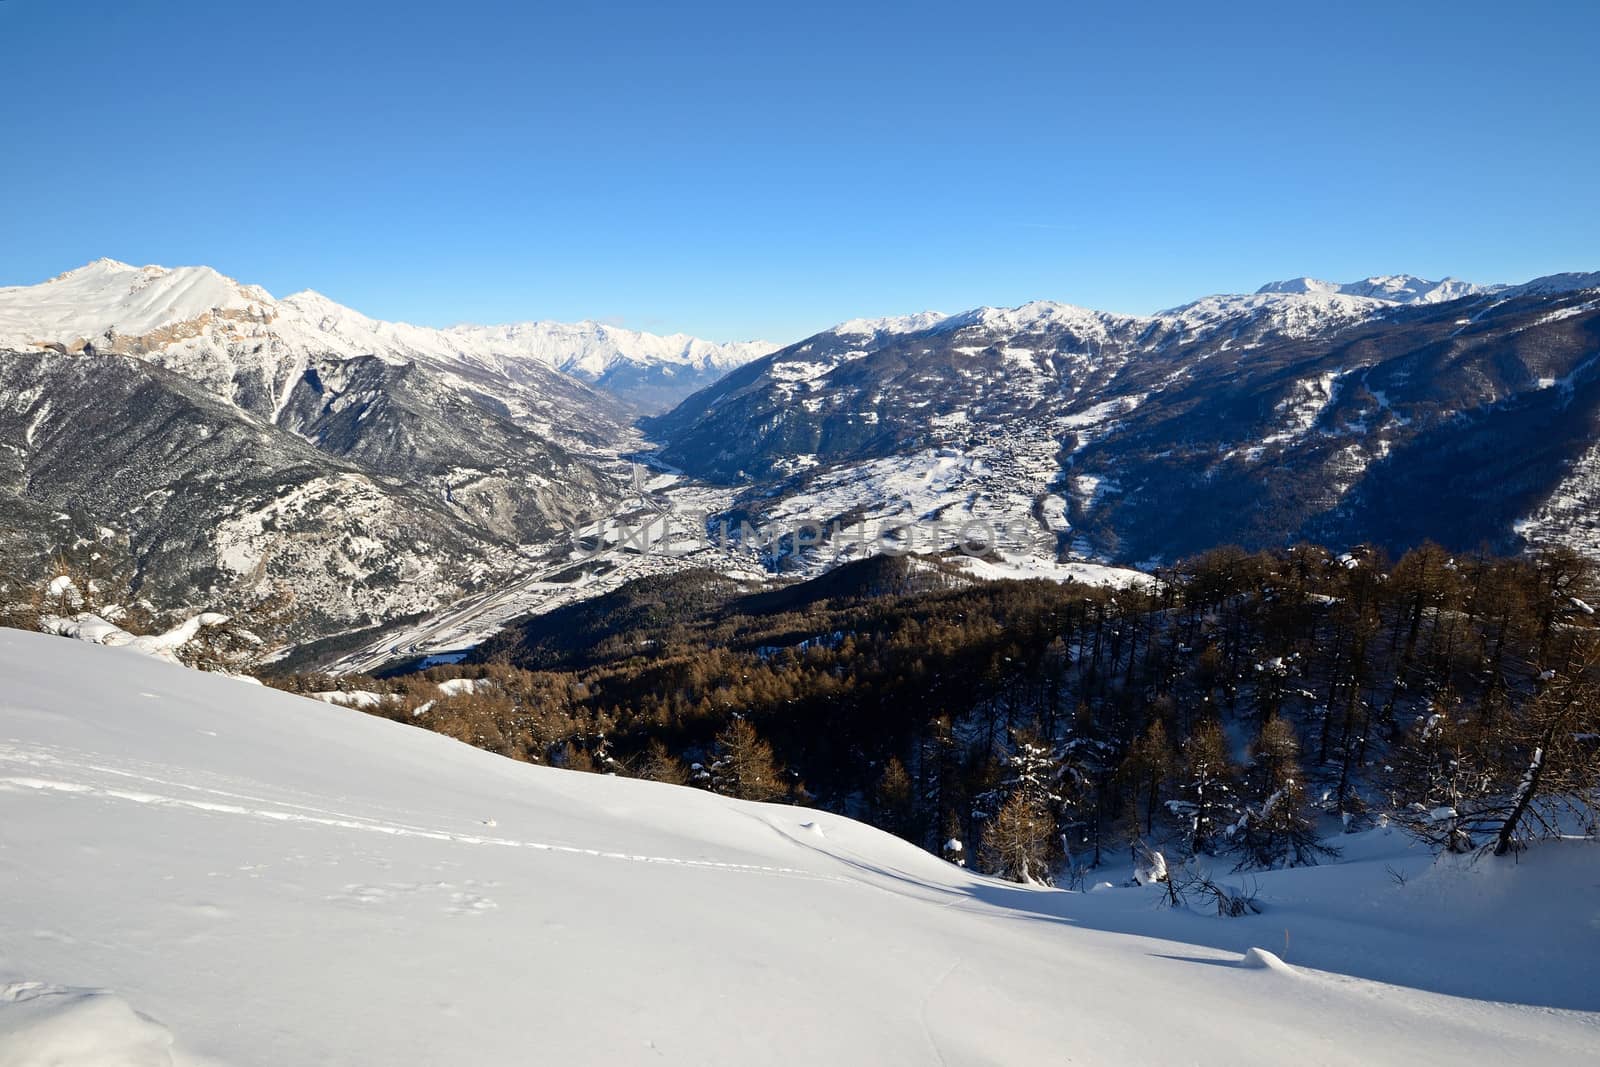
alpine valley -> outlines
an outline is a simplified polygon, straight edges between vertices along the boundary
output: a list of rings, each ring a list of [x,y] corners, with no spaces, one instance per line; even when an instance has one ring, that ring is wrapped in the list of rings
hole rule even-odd
[[[201,1064],[410,1063],[1321,1064],[1594,1062],[1600,1043],[1600,522],[1600,273],[1496,287],[1398,276],[1337,285],[1304,278],[1138,317],[1051,303],[849,321],[776,351],[578,325],[429,328],[372,320],[310,292],[280,299],[209,270],[97,262],[39,285],[0,290],[0,878],[0,1067],[197,1067]]]
[[[1600,558],[1600,272],[1558,275],[1510,286],[1389,275],[1341,285],[1303,277],[1139,317],[1052,303],[850,321],[785,347],[654,336],[590,322],[432,328],[373,320],[309,290],[280,299],[204,267],[138,267],[102,259],[40,284],[0,289],[0,539],[8,557],[40,570],[62,546],[93,544],[123,557],[138,594],[159,604],[218,609],[276,588],[293,594],[300,662],[369,671],[396,657],[464,651],[519,618],[601,594],[642,575],[703,566],[755,583],[808,576],[892,546],[855,533],[939,521],[945,537],[909,548],[950,555],[963,523],[1001,532],[985,558],[958,561],[974,576],[1116,582],[1222,543],[1268,548],[1310,539],[1340,550],[1366,542],[1396,553],[1425,541],[1504,553],[1557,544]],[[736,524],[821,530],[808,543],[697,542],[700,533]]]

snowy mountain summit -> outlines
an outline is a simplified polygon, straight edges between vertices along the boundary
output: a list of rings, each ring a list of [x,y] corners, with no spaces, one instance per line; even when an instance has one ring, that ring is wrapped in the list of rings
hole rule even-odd
[[[1040,299],[1012,308],[981,307],[950,315],[929,311],[909,315],[850,319],[825,332],[840,337],[878,338],[932,331],[948,332],[968,327],[1024,332],[1068,328],[1093,337],[1124,327],[1192,329],[1265,316],[1279,326],[1344,324],[1365,318],[1395,304],[1434,304],[1506,290],[1506,285],[1483,285],[1452,278],[1434,281],[1408,274],[1372,276],[1355,282],[1339,283],[1305,277],[1269,282],[1250,294],[1217,294],[1147,316],[1127,315]],[[1549,286],[1550,291],[1582,287],[1584,276],[1572,275],[1573,284]]]
[[[103,257],[38,285],[0,288],[0,340],[14,344],[60,344],[75,349],[110,332],[126,336],[143,336],[212,316],[262,316],[269,313],[274,300],[263,288],[243,285],[204,265],[170,269],[158,266],[138,267]]]
[[[37,285],[0,288],[0,348],[116,351],[174,365],[209,360],[218,367],[236,368],[243,358],[238,346],[265,347],[264,358],[273,364],[266,374],[280,391],[308,363],[320,357],[373,355],[395,364],[420,358],[512,375],[531,365],[569,374],[648,409],[665,406],[741,364],[772,351],[777,346],[761,341],[720,344],[681,334],[661,336],[599,323],[526,322],[499,326],[459,326],[441,329],[375,320],[309,289],[278,300],[260,286],[242,284],[208,267],[135,266],[110,259],[100,259]]]
[[[1506,287],[1497,285],[1483,285],[1449,277],[1434,281],[1407,274],[1368,277],[1357,282],[1337,283],[1306,277],[1270,282],[1259,288],[1256,294],[1339,294],[1382,300],[1400,304],[1434,304],[1497,291]]]

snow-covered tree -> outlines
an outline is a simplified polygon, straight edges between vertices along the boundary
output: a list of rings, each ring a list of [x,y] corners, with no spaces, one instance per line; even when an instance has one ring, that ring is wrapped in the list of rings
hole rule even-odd
[[[1068,841],[1068,831],[1074,824],[1073,808],[1084,798],[1088,785],[1084,772],[1071,754],[1076,745],[1052,746],[1031,729],[1012,733],[1009,753],[1000,761],[996,774],[998,782],[977,798],[976,815],[993,823],[1013,800],[1020,797],[1026,801],[1026,810],[1037,816],[1044,839],[1041,852],[1032,866],[1034,880],[1042,880],[1044,870],[1064,858],[1071,862],[1073,850]],[[1016,817],[1024,808],[1013,807],[1011,816]]]
[[[1142,803],[1144,810],[1144,834],[1153,834],[1155,814],[1161,803],[1161,794],[1173,771],[1174,761],[1172,749],[1165,726],[1159,719],[1154,719],[1145,733],[1130,748],[1120,771],[1134,798],[1136,806]]]
[[[1320,844],[1314,821],[1307,814],[1307,797],[1298,761],[1299,745],[1292,726],[1285,720],[1275,716],[1264,723],[1253,749],[1255,789],[1264,794],[1258,803],[1246,809],[1238,820],[1225,831],[1232,850],[1239,856],[1237,869],[1315,864],[1320,858],[1338,854],[1336,850]]]
[[[1476,755],[1464,741],[1462,728],[1452,717],[1454,698],[1447,692],[1401,736],[1394,753],[1391,776],[1395,804],[1401,824],[1418,837],[1438,848],[1454,852],[1467,852],[1476,847],[1462,814],[1493,788],[1494,776],[1478,763]]]
[[[1007,794],[1023,793],[1048,810],[1054,810],[1065,801],[1065,783],[1067,769],[1063,760],[1049,745],[1030,731],[1015,734],[1013,751],[1005,761],[1006,775],[1002,785]]]
[[[967,864],[966,846],[960,835],[960,821],[952,810],[947,815],[943,825],[944,829],[943,837],[940,847],[940,854],[947,861],[964,868]]]
[[[1188,820],[1188,844],[1191,854],[1212,852],[1224,827],[1233,821],[1238,811],[1237,774],[1229,755],[1227,740],[1219,723],[1213,718],[1200,724],[1183,745],[1181,791],[1183,798],[1180,813]]]
[[[249,673],[259,667],[283,642],[297,614],[294,595],[286,586],[280,586],[250,598],[230,613],[211,613],[212,622],[198,630],[176,653],[181,662],[198,669],[228,673]]]

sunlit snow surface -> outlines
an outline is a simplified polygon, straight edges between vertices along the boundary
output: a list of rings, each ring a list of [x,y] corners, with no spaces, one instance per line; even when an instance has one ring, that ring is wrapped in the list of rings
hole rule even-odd
[[[999,1063],[1577,1063],[1600,1057],[1599,846],[1550,845],[1512,863],[1436,870],[1398,834],[1346,838],[1348,864],[1263,876],[1261,917],[1231,921],[1158,908],[1159,888],[1071,893],[1013,886],[973,876],[880,832],[823,812],[731,802],[705,792],[521,765],[402,725],[81,642],[0,629],[0,887],[0,1061],[70,1065],[240,1064]]]

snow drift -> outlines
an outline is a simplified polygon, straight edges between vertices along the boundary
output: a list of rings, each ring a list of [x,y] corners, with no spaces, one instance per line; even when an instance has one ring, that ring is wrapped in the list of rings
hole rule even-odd
[[[226,624],[230,616],[213,612],[205,612],[192,616],[176,626],[159,634],[135,635],[94,613],[82,612],[71,616],[44,615],[40,620],[40,628],[44,632],[97,644],[126,648],[173,663],[179,663],[177,653],[204,628]]]

